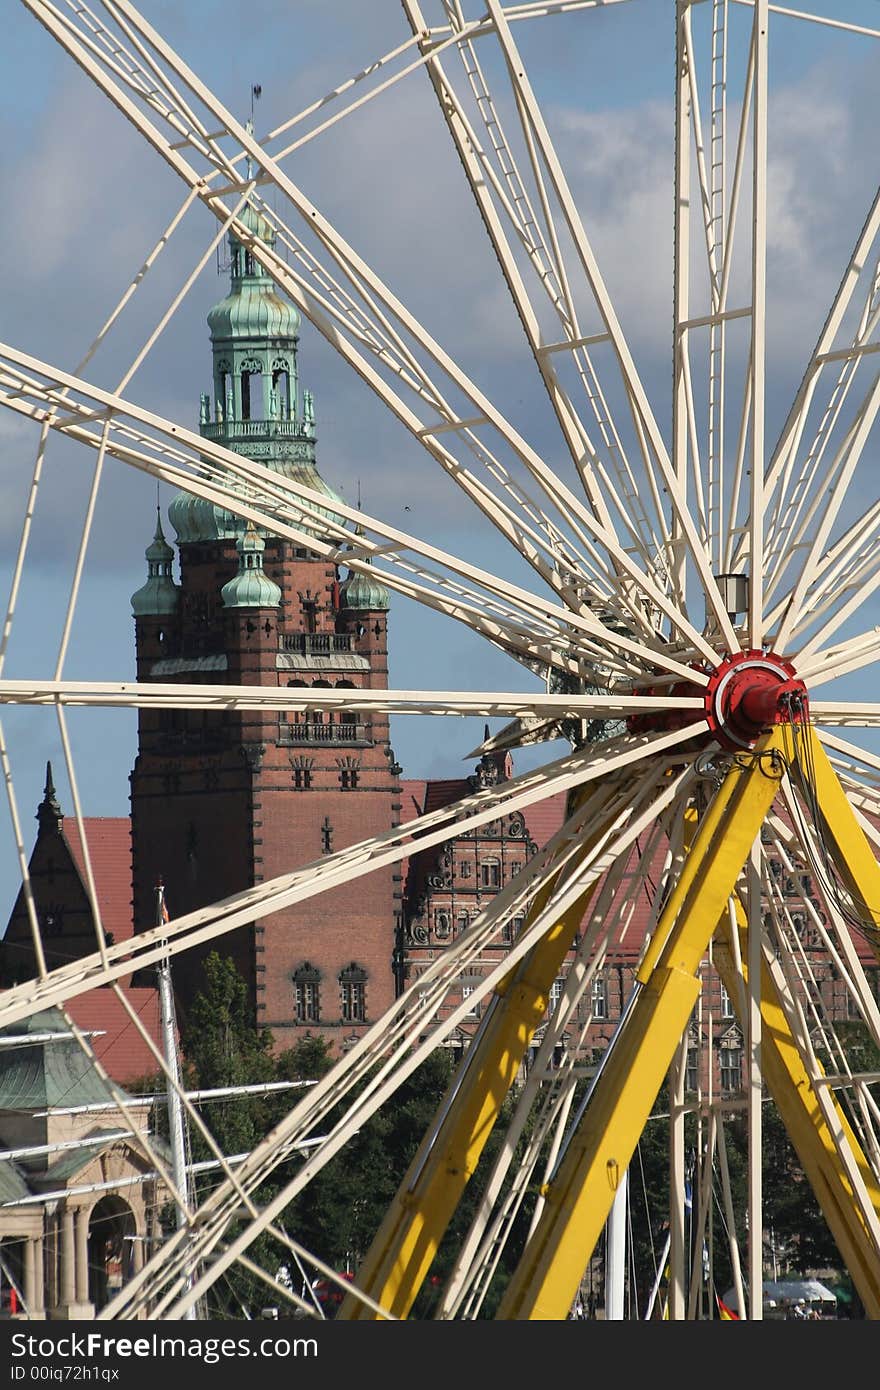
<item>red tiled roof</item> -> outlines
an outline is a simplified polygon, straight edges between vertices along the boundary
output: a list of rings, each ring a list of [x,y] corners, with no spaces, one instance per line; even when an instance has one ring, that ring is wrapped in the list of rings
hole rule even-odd
[[[530,838],[535,842],[540,850],[564,822],[567,796],[565,792],[557,792],[525,808],[523,814]]]
[[[104,930],[118,942],[133,936],[131,866],[131,827],[129,817],[84,817],[83,825]],[[159,1069],[152,1053],[114,991],[108,988],[99,988],[70,1000],[67,1006],[75,1023],[84,1029],[99,1031],[104,1035],[91,1040],[98,1059],[113,1079],[123,1085],[141,1077],[155,1074]],[[153,987],[131,987],[127,979],[120,981],[120,986],[133,1010],[161,1051],[162,1039],[158,990]],[[85,880],[85,857],[76,819],[65,818],[63,832],[77,867]]]
[[[468,795],[470,789],[467,779],[459,778],[457,779],[434,779],[427,782],[424,807],[426,814],[444,807]]]
[[[104,930],[111,933],[116,941],[128,939],[133,933],[131,868],[131,827],[129,817],[85,817],[83,824]],[[85,857],[76,819],[65,818],[63,832],[85,884]]]
[[[403,779],[401,783],[401,823],[405,824],[423,813],[426,790],[428,784],[425,780]]]
[[[99,988],[70,1000],[66,1006],[75,1023],[84,1030],[99,1030],[104,1035],[90,1040],[98,1059],[113,1079],[124,1086],[138,1078],[153,1075],[160,1070],[150,1050],[114,992],[108,988]],[[158,991],[153,987],[137,988],[124,988],[126,999],[161,1051],[161,1026]]]

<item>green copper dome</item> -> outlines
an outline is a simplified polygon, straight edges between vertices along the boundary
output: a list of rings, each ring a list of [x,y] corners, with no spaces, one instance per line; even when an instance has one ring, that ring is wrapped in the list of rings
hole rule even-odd
[[[340,606],[347,609],[363,611],[387,611],[390,607],[390,598],[389,591],[374,575],[358,571],[349,571],[349,575],[342,585],[340,591]]]
[[[221,591],[221,598],[225,608],[276,608],[280,605],[282,594],[278,585],[265,574],[262,567],[265,543],[249,521],[246,530],[236,543],[239,556],[239,573],[224,585]]]
[[[247,523],[229,510],[189,493],[179,492],[169,506],[169,518],[175,529],[179,543],[236,539],[241,535]],[[330,503],[344,501],[339,493],[322,478],[315,465],[307,461],[268,460],[266,466],[297,483],[310,488],[328,499]],[[316,508],[320,518],[339,527],[345,525],[344,518],[329,506]],[[304,525],[302,529],[309,535],[320,534],[321,527]]]
[[[153,540],[144,553],[148,562],[148,577],[146,583],[131,596],[132,611],[135,617],[148,616],[163,616],[175,613],[179,600],[180,590],[172,578],[173,549],[165,539],[157,508],[157,525]]]
[[[297,338],[302,318],[291,302],[280,295],[272,278],[234,233],[230,232],[228,237],[231,259],[232,282],[229,294],[209,311],[208,320],[212,341],[221,342],[244,338]],[[275,247],[275,232],[264,216],[248,203],[241,213],[240,220],[256,237],[270,247]]]

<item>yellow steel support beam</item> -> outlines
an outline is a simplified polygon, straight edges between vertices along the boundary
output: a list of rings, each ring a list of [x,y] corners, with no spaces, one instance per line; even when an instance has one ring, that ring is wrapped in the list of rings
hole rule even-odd
[[[739,756],[701,821],[692,848],[676,886],[665,905],[654,938],[659,945],[647,955],[640,971],[640,994],[600,1076],[584,1116],[548,1188],[543,1216],[503,1297],[496,1317],[503,1320],[565,1320],[580,1280],[610,1211],[619,1181],[623,1177],[699,993],[698,967],[760,827],[775,797],[783,770],[781,729],[764,735],[752,754]]]
[[[585,881],[584,891],[498,987],[487,1026],[470,1047],[358,1271],[357,1284],[393,1316],[405,1319],[429,1270],[441,1240],[474,1171],[533,1036],[545,1015],[550,991],[581,922],[597,879]],[[354,1295],[348,1295],[337,1314],[341,1320],[374,1320],[376,1315]],[[556,885],[557,875],[536,898],[526,921],[532,921],[544,909]],[[608,796],[608,782],[592,787],[588,798],[602,804]],[[596,844],[620,811],[617,805],[587,845]],[[569,801],[569,815],[586,797]]]
[[[821,1208],[869,1318],[880,1318],[880,1263],[876,1247],[810,1077],[790,1027],[779,990],[765,960],[761,969],[761,1073]],[[874,1211],[880,1217],[880,1184],[836,1099],[828,1097],[834,1108],[843,1143],[848,1146]],[[712,958],[732,1002],[740,999],[738,969],[731,946],[726,912],[716,932]],[[737,897],[736,911],[743,976],[747,979],[746,916]]]
[[[798,764],[803,775],[813,781],[822,823],[819,828],[847,888],[852,895],[856,911],[862,916],[867,926],[880,932],[880,865],[819,739],[811,727],[807,727],[801,736],[808,746],[799,750]],[[878,938],[871,933],[873,948],[879,959]]]

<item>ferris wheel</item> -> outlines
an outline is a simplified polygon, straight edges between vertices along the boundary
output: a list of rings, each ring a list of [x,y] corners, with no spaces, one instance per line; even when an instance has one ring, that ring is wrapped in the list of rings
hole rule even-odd
[[[541,1096],[537,1065],[515,1105],[513,1137],[538,1110],[520,1171],[499,1161],[442,1304],[442,1318],[476,1316],[543,1142],[568,1115],[524,1254],[500,1304],[499,1318],[565,1318],[664,1077],[677,1067],[709,948],[749,1040],[750,1287],[761,1288],[761,1097],[772,1093],[869,1316],[880,1317],[880,1117],[871,1077],[855,1072],[832,1030],[812,1016],[794,905],[781,894],[772,863],[809,873],[817,894],[795,904],[824,942],[857,1016],[880,1047],[880,1013],[858,942],[880,954],[880,756],[851,734],[880,728],[880,702],[824,698],[829,683],[868,674],[880,650],[872,609],[880,582],[876,415],[880,404],[880,195],[865,187],[829,298],[810,319],[797,312],[815,286],[778,273],[773,251],[804,211],[776,157],[792,124],[791,69],[800,49],[808,79],[833,41],[870,62],[880,35],[859,4],[817,2],[817,14],[760,0],[401,0],[398,40],[264,135],[237,117],[129,0],[23,0],[24,7],[138,133],[180,188],[181,204],[73,373],[6,343],[0,349],[0,404],[32,426],[35,458],[0,654],[0,702],[54,708],[67,752],[66,713],[71,707],[335,709],[335,692],[70,681],[64,660],[103,478],[127,465],[351,567],[513,660],[523,672],[516,690],[345,690],[345,709],[504,720],[486,747],[530,747],[531,770],[241,895],[115,944],[100,932],[92,955],[7,990],[0,1001],[3,1025],[216,939],[242,924],[406,858],[414,833],[427,848],[561,792],[568,796],[565,825],[453,944],[214,1191],[100,1315],[181,1318],[264,1231],[295,1251],[279,1215],[473,1007],[473,997],[425,1028],[463,971],[515,915],[526,924],[476,992],[491,1005],[343,1306],[342,1317],[406,1317],[544,1012],[561,957],[576,945],[576,961],[542,1038],[539,1062],[568,1027],[613,933],[624,874],[654,875],[650,936],[614,1039],[576,1113],[565,1110],[564,1080]],[[156,413],[128,384],[230,230],[430,460],[492,543],[452,554],[427,527],[418,532],[326,498]],[[487,239],[497,286],[479,286],[487,320],[496,311],[543,395],[529,422],[474,342],[438,337],[297,182],[301,153],[330,132],[341,139],[386,100],[400,120],[410,91],[435,99],[453,167],[477,207],[472,234]],[[630,217],[667,219],[618,228],[631,260],[605,279],[591,226],[602,200],[567,175],[559,149],[574,142],[559,116],[577,53],[592,37],[642,82],[670,93],[666,202],[632,202]],[[1,671],[24,577],[45,452],[58,435],[95,459],[60,654],[26,681]],[[209,244],[112,389],[90,382],[89,363],[143,295],[167,245],[200,207],[215,219]],[[628,283],[662,253],[669,232],[664,301],[674,313],[662,369],[641,370],[630,341],[643,329]],[[327,1134],[268,1201],[263,1187],[325,1122]],[[405,206],[409,179],[423,191],[433,169],[396,171]],[[688,1316],[683,1278],[670,1291],[670,1317]],[[654,55],[644,43],[663,14],[667,48]],[[673,1127],[672,1164],[682,1176],[684,1131]],[[275,237],[260,240],[244,209],[256,209]],[[467,278],[472,255],[461,246],[449,262]],[[682,1230],[673,1219],[671,1261],[681,1257]],[[594,122],[579,140],[613,139]],[[813,164],[824,171],[817,123]],[[818,1059],[820,1031],[833,1069]]]

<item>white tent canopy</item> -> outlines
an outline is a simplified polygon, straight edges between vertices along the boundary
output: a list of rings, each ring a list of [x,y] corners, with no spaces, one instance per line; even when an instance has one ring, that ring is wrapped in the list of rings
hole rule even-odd
[[[780,1281],[764,1281],[762,1286],[764,1307],[804,1304],[816,1306],[825,1305],[826,1311],[836,1307],[837,1302],[835,1294],[826,1286],[816,1279],[793,1279]],[[723,1295],[723,1302],[734,1311],[739,1312],[736,1291],[732,1288]]]

